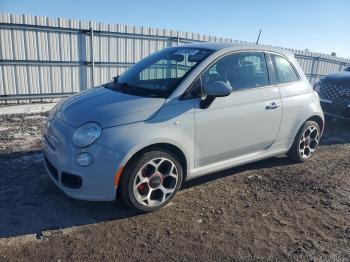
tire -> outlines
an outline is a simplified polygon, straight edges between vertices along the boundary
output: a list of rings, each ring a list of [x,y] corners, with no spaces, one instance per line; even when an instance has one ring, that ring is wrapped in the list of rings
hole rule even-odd
[[[180,163],[175,154],[167,150],[161,149],[142,153],[131,160],[126,166],[121,179],[121,183],[118,189],[121,191],[121,198],[131,208],[139,212],[150,212],[161,208],[169,203],[174,196],[175,196],[181,185],[183,177],[183,171]]]
[[[320,128],[318,124],[314,121],[306,121],[303,125],[299,130],[296,136],[292,146],[288,153],[289,158],[299,163],[304,162],[308,160],[313,156],[315,152],[318,147],[320,138]]]

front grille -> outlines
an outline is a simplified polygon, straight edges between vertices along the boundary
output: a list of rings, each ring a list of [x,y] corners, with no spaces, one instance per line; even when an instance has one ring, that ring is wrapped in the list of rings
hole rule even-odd
[[[350,97],[350,88],[347,88],[343,86],[334,85],[330,84],[321,84],[320,89],[320,93],[319,91],[320,98],[328,100],[333,101],[339,98],[344,97]]]
[[[58,171],[51,163],[47,158],[48,157],[44,156],[45,162],[50,174],[54,179],[58,181]]]

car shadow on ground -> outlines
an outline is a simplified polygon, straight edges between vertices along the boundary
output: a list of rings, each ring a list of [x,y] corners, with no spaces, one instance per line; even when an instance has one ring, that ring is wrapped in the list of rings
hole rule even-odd
[[[76,200],[69,197],[56,187],[46,173],[43,164],[43,157],[40,151],[30,151],[32,152],[12,153],[0,155],[0,163],[3,168],[1,172],[0,181],[0,196],[1,200],[0,207],[0,238],[9,237],[13,237],[28,234],[36,234],[39,238],[44,230],[57,230],[71,227],[97,223],[105,221],[121,219],[139,215],[138,213],[128,208],[120,199],[113,202],[93,202]],[[286,158],[273,158],[219,172],[185,182],[181,190],[185,190],[192,187],[231,175],[235,175],[247,170],[251,170],[275,166],[288,165],[293,163]]]
[[[31,151],[29,152],[24,152],[0,154],[0,215],[0,238],[18,236],[28,234],[36,234],[39,238],[43,231],[69,228],[73,226],[79,226],[98,223],[105,221],[122,219],[138,215],[135,211],[131,210],[120,201],[110,202],[92,202],[75,200],[67,196],[55,186],[46,173],[43,164],[43,156],[40,151]],[[229,169],[191,180],[185,183],[182,188],[183,190],[229,176],[239,174],[245,171],[252,171],[264,168],[287,165],[293,165],[292,161],[285,157],[275,157],[254,163]],[[350,143],[350,124],[343,122],[339,123],[336,121],[327,124],[322,144],[326,145],[333,144],[341,144]]]
[[[16,236],[27,234],[36,234],[40,235],[43,230],[48,230],[63,229],[69,227],[94,223],[133,216],[137,213],[127,208],[121,201],[109,202],[92,202],[75,200],[67,196],[55,186],[46,173],[43,163],[43,156],[41,151],[31,151],[29,152],[0,154],[0,164],[1,168],[0,183],[0,238]]]

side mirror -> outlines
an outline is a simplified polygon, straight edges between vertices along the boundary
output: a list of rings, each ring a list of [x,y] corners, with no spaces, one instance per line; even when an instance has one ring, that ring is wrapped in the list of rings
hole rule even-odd
[[[200,106],[203,109],[208,108],[215,99],[217,97],[224,97],[230,95],[232,91],[232,87],[228,84],[222,81],[212,81],[208,83],[202,88],[204,88],[205,98],[201,101]]]
[[[185,58],[184,55],[180,54],[169,54],[167,57],[168,60],[173,60],[179,63],[183,61],[184,61]]]
[[[232,87],[228,84],[222,81],[211,81],[204,86],[204,91],[207,96],[220,97],[224,97],[230,95],[232,91]]]

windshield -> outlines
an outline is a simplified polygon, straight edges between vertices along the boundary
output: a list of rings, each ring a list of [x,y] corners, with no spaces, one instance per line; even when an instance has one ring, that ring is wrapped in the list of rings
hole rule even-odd
[[[176,47],[164,49],[145,58],[131,67],[124,73],[120,77],[115,79],[112,85],[107,85],[107,87],[115,89],[119,91],[135,95],[142,96],[158,97],[167,98],[187,74],[198,64],[214,51],[212,50],[198,48]]]

